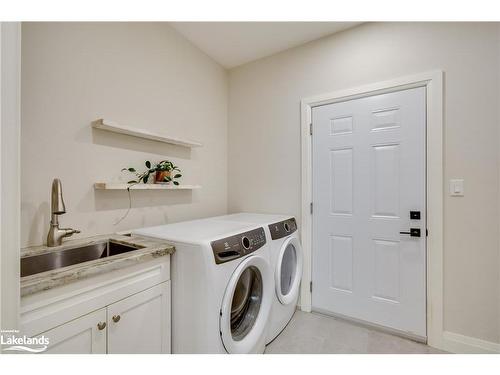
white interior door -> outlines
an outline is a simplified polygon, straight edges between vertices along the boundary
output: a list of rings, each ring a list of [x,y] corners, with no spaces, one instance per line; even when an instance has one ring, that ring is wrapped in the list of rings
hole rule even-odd
[[[312,308],[317,311],[341,315],[387,327],[422,337],[426,337],[426,208],[425,155],[426,93],[423,87],[357,99],[313,108],[313,233]],[[410,219],[410,211],[420,212],[420,219],[416,219],[417,213]],[[402,232],[409,232],[413,228],[413,236]],[[420,237],[416,236],[420,229]]]

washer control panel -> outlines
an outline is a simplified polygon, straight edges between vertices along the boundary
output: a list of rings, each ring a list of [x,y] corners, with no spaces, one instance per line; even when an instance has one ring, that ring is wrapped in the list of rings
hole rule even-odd
[[[266,239],[264,229],[261,227],[256,229],[211,242],[211,244],[216,264],[219,264],[234,260],[245,256],[257,250],[266,244]]]
[[[276,240],[285,237],[289,235],[297,230],[297,226],[295,218],[291,218],[286,220],[272,224],[269,225],[269,228],[272,240]]]

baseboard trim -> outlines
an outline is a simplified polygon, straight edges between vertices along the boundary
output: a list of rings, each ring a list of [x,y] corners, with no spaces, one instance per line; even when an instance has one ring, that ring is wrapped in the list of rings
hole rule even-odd
[[[496,354],[500,353],[500,343],[496,343],[447,331],[445,331],[442,336],[443,336],[443,350],[454,353],[473,354]]]

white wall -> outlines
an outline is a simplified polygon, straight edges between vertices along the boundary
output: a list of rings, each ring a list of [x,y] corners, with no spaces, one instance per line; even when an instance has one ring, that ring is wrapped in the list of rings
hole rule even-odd
[[[18,328],[20,296],[18,291],[20,262],[19,253],[19,227],[20,215],[19,211],[20,195],[19,167],[20,163],[19,153],[20,149],[20,80],[21,28],[18,22],[0,22],[0,29],[0,172],[0,206],[1,210],[0,223],[0,286],[0,329],[13,329]]]
[[[193,218],[224,214],[227,207],[227,106],[228,84],[226,71],[181,36],[165,23],[24,23],[22,29],[22,246],[41,244],[45,239],[50,219],[50,188],[53,177],[61,177],[67,213],[60,217],[61,226],[81,229],[80,237]],[[120,225],[113,225],[125,212],[128,206],[127,191],[94,191],[93,182],[131,178],[120,172],[121,168],[131,166],[142,168],[146,159],[159,161],[166,158],[175,161],[182,168],[185,183],[201,184],[203,189],[192,192],[186,191],[132,191],[133,211]],[[201,141],[205,146],[193,150],[91,129],[90,122],[98,118],[104,118],[128,125]]]
[[[248,211],[286,213],[300,217],[300,99],[320,94],[436,69],[445,70],[445,181],[451,178],[464,178],[466,195],[462,198],[453,198],[445,195],[444,324],[447,331],[496,343],[500,343],[499,314],[500,285],[499,280],[499,154],[498,110],[499,50],[497,24],[454,24],[382,23],[364,25],[231,70],[230,74],[228,156],[229,212]]]

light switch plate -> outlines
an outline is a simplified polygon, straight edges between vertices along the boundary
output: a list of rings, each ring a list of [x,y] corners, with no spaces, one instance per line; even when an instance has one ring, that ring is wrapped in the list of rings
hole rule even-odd
[[[450,195],[453,196],[464,196],[464,180],[462,179],[450,179]]]

